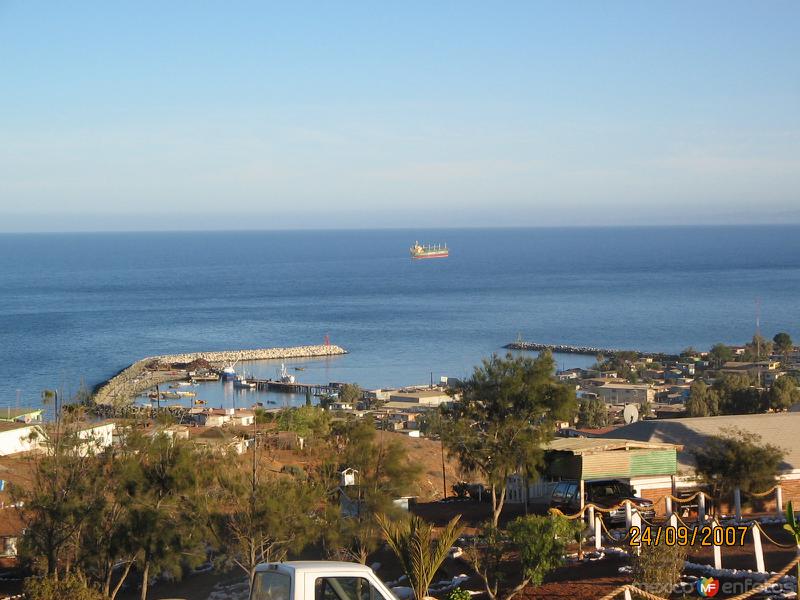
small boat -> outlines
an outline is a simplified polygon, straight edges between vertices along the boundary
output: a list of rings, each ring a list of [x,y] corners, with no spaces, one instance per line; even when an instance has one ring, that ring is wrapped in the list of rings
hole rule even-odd
[[[233,382],[233,386],[238,389],[255,389],[256,385],[255,383],[247,381],[247,379],[243,376],[237,376]]]
[[[307,369],[304,367],[294,367],[294,370],[299,371],[304,371]]]
[[[193,404],[196,405],[205,405],[206,403],[206,401],[204,400],[196,399]]]
[[[180,390],[175,392],[179,397],[194,397],[196,396],[196,392],[190,391],[184,391]]]
[[[168,391],[166,392],[162,392],[161,394],[161,398],[164,399],[177,399],[181,398],[181,396],[178,392],[172,391]]]

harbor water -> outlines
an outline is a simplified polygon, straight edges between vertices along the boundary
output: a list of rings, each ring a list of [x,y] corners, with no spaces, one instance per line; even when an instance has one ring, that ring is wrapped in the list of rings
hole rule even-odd
[[[368,388],[421,384],[444,375],[463,377],[482,359],[521,336],[529,341],[656,351],[676,352],[687,346],[706,348],[716,342],[741,343],[753,336],[758,299],[761,331],[768,337],[783,329],[800,339],[800,226],[744,227],[508,229],[67,234],[0,235],[0,406],[37,405],[45,387],[75,392],[82,381],[90,387],[144,356],[170,353],[323,343],[324,335],[350,352],[347,356],[287,362],[287,367],[302,382],[351,381]],[[415,241],[448,244],[449,258],[412,262],[407,248]],[[240,403],[236,393],[228,394],[222,384],[210,384],[202,390],[211,405]],[[264,362],[236,365],[255,377],[274,377],[281,363]],[[592,357],[559,356],[560,367],[592,363]]]

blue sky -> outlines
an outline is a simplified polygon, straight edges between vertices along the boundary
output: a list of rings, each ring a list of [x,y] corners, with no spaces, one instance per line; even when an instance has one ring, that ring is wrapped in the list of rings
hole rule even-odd
[[[0,0],[0,231],[53,230],[641,224],[800,222],[800,2],[401,2],[48,2]]]

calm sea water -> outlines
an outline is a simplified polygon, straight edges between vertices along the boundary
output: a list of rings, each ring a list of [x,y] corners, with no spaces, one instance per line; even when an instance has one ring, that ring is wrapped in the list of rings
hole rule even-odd
[[[761,329],[768,337],[783,329],[800,339],[800,226],[783,227],[542,229],[410,231],[344,231],[0,235],[0,405],[37,404],[42,389],[55,387],[74,391],[81,380],[92,386],[142,356],[164,353],[321,343],[325,334],[352,353],[341,358],[305,361],[306,370],[295,374],[305,382],[352,381],[370,387],[423,383],[442,375],[463,376],[484,357],[521,335],[528,340],[675,352],[689,345],[704,349],[716,342],[741,342],[753,335],[757,297],[761,305]],[[411,262],[407,248],[416,240],[449,243],[450,259]],[[238,396],[217,385],[201,388],[211,403],[235,403]],[[245,364],[245,371],[272,377],[278,364]],[[564,367],[592,361],[582,357],[558,357]],[[237,400],[248,404],[252,395]]]

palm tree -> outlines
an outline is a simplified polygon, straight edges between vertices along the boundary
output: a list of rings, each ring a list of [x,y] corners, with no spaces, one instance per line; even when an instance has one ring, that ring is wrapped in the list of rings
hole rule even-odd
[[[389,546],[399,559],[402,569],[408,578],[417,600],[423,600],[434,577],[456,539],[460,536],[464,526],[459,525],[460,515],[455,516],[443,529],[437,540],[433,539],[433,526],[418,516],[412,515],[410,519],[392,523],[385,515],[378,515],[377,519]]]

